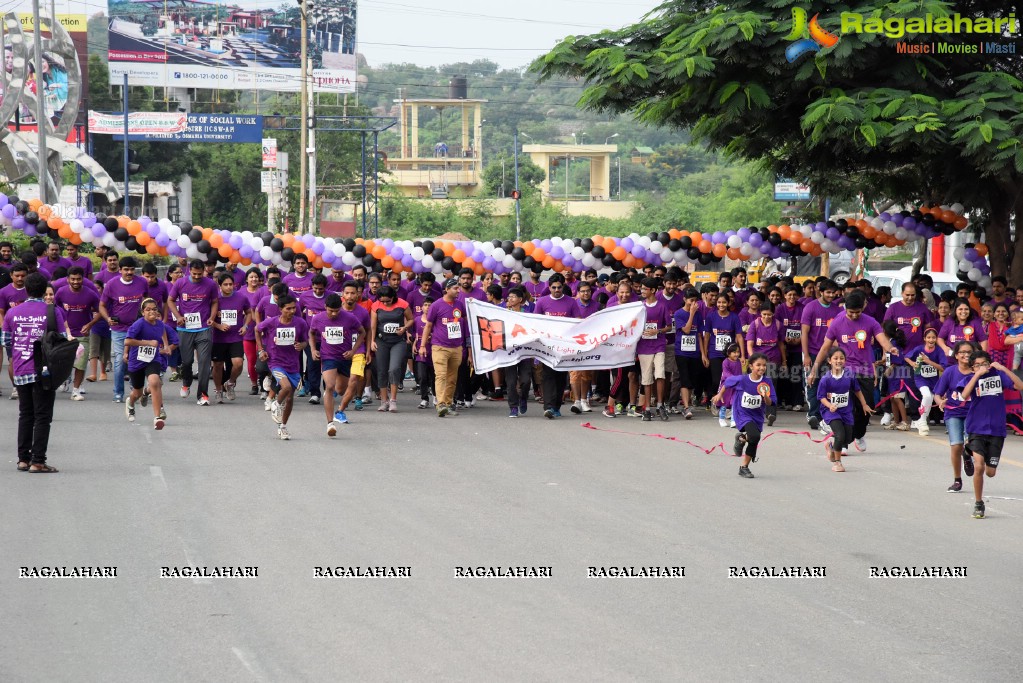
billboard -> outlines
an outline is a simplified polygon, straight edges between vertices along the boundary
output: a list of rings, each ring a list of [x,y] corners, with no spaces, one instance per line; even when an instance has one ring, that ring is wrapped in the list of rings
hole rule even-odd
[[[126,73],[130,85],[215,89],[265,89],[297,93],[300,83],[301,5],[275,0],[109,0],[109,69],[111,85],[121,84]],[[316,92],[354,93],[356,84],[356,0],[318,0],[308,18],[308,52],[313,68],[312,77]]]
[[[59,119],[67,103],[69,78],[69,71],[74,68],[73,60],[51,47],[50,34],[44,11],[42,86],[45,97],[44,108],[50,118]],[[42,4],[45,11],[52,8],[58,21],[71,38],[74,50],[81,65],[82,93],[88,92],[88,74],[87,17],[81,0],[50,0]],[[34,26],[31,0],[16,0],[4,9],[4,13],[11,12],[16,14],[27,42],[29,64],[24,83],[24,89],[30,96],[34,96],[38,88],[35,65],[32,61],[32,34]],[[5,69],[0,79],[0,103],[7,91],[13,68],[11,40],[5,33],[4,38]],[[28,99],[18,107],[17,117],[18,123],[35,124],[35,112]]]
[[[809,201],[811,197],[811,191],[808,185],[786,178],[777,177],[774,186],[774,201]]]

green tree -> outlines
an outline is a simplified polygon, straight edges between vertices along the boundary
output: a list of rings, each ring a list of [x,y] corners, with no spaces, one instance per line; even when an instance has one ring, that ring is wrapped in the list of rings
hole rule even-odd
[[[483,173],[484,194],[491,197],[510,197],[512,192],[515,188],[515,164],[514,157],[507,155],[502,155],[488,163]],[[533,162],[529,156],[520,154],[518,160],[519,188],[524,194],[529,190],[536,190],[544,180],[546,175],[544,170]]]
[[[639,24],[594,35],[568,38],[530,67],[543,78],[576,77],[588,84],[579,104],[585,109],[604,114],[631,114],[649,125],[690,130],[694,139],[734,157],[761,162],[766,170],[808,181],[818,193],[847,195],[863,189],[869,196],[903,202],[960,202],[985,214],[993,271],[1023,277],[1023,230],[1016,230],[1015,258],[1008,269],[1010,216],[1023,210],[1023,64],[1010,55],[974,54],[895,55],[895,41],[877,34],[845,33],[834,46],[790,64],[784,50],[803,34],[805,3],[794,0],[747,1],[677,0],[663,4]],[[820,20],[824,28],[837,33],[842,12],[860,11],[889,20],[931,16],[1007,17],[1010,6],[991,0],[894,0],[866,8],[854,2],[830,3]],[[920,34],[905,37],[908,43],[945,43],[948,35]]]

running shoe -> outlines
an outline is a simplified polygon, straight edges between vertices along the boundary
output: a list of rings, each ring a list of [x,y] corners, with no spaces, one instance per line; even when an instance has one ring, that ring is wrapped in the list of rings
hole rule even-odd
[[[264,411],[267,412],[271,411],[272,407],[272,403],[273,399],[272,399],[268,396],[264,401]]]
[[[767,415],[767,425],[772,427],[776,419],[776,415],[775,413],[771,413]]]
[[[649,422],[653,420],[652,414],[650,410],[644,410],[642,416],[642,421],[645,422]]]
[[[140,402],[143,407],[147,407],[150,399],[150,395],[148,390],[144,390],[142,395],[140,399]]]
[[[953,484],[948,487],[947,492],[954,492],[959,493],[962,489],[962,480],[956,479]]]
[[[159,416],[154,419],[154,429],[159,431],[163,429],[165,425],[165,420]]]
[[[388,412],[389,408],[389,401],[382,401],[377,409],[378,412]]]
[[[862,437],[854,439],[854,444],[856,449],[860,452],[866,452],[867,448],[867,443],[865,437]]]
[[[362,398],[363,405],[372,405],[373,401],[373,397],[372,396],[368,394],[364,394]]]
[[[985,516],[985,503],[982,501],[977,501],[975,504],[973,514],[973,518],[978,519],[983,519]]]
[[[190,387],[186,386],[182,386],[179,392],[181,398],[187,398],[190,394]]]
[[[320,403],[320,396],[316,395],[313,395],[309,397],[308,402],[309,404],[316,405]]]
[[[357,398],[355,399],[354,400],[354,407],[356,411],[359,411],[363,410],[364,406],[362,399],[358,398]]]
[[[528,399],[522,398],[519,403],[519,412],[520,416],[524,416],[528,410]]]
[[[617,416],[614,410],[610,408],[605,408],[602,412],[603,416],[609,418],[616,418]]]
[[[833,449],[833,439],[829,439],[824,442],[823,446],[826,454],[830,462],[835,462],[836,460],[835,455]]]
[[[896,427],[896,430],[901,431],[909,431],[910,429],[910,425],[906,422],[902,422],[898,423]]]
[[[344,411],[339,410],[335,412],[334,421],[340,424],[350,424]]]
[[[509,410],[509,418],[518,418],[519,416],[518,408],[516,407],[511,407]]]
[[[447,406],[440,403],[437,407],[437,415],[442,418],[446,416],[449,411]]]
[[[160,413],[159,415],[159,419],[165,421],[167,420],[167,414],[165,410],[165,408],[161,407]]]
[[[327,428],[327,436],[332,437],[336,436],[337,431],[337,427],[336,423],[332,421],[332,422],[328,423]]]
[[[662,421],[669,421],[669,415],[668,410],[663,404],[658,407],[659,416]]]
[[[449,408],[448,413],[448,417],[457,417],[461,414],[457,410],[453,408]]]
[[[669,414],[684,414],[684,409],[677,405],[673,405],[668,408]]]
[[[271,413],[271,417],[274,422],[278,424],[282,424],[283,414],[283,407],[276,401],[274,401],[272,406]]]
[[[209,397],[204,394],[200,394],[197,400],[197,405],[202,406],[209,406],[210,404]]]
[[[224,384],[225,388],[225,394],[227,399],[231,401],[236,401],[236,393],[235,389],[236,385],[234,382],[228,382]]]
[[[278,427],[277,433],[278,439],[283,440],[290,440],[291,438],[290,434],[286,426],[282,425]]]
[[[556,418],[560,418],[563,416],[562,415],[558,409],[556,409],[552,412],[554,412],[554,417]]]
[[[747,443],[747,435],[743,432],[738,432],[733,443],[733,452],[736,457],[741,457],[744,445]]]
[[[627,415],[630,417],[642,417],[643,413],[638,410],[636,405],[630,404],[628,408]]]
[[[168,381],[174,382],[179,380],[180,378],[180,374],[179,372],[175,370],[170,375],[168,379]]]
[[[259,394],[259,389],[257,385],[252,385],[250,389],[249,395],[251,396],[255,396]]]
[[[580,401],[575,401],[570,408],[570,411],[574,414],[581,414],[582,410],[581,406]]]
[[[297,393],[297,397],[299,398],[303,398],[307,396],[308,392],[306,391],[305,387],[300,387]]]
[[[397,401],[395,400],[391,400],[390,403],[390,412],[394,413],[398,412]]]
[[[273,388],[272,380],[270,376],[268,375],[263,379],[262,386],[263,391],[268,392]]]
[[[740,477],[747,478],[754,478],[754,476],[750,470],[748,466],[740,466],[738,473]]]
[[[693,417],[693,412],[690,406],[683,409],[683,415],[685,420],[691,420]]]
[[[18,400],[19,395],[18,392],[17,388],[13,388],[10,395],[9,396],[9,400]]]
[[[835,472],[844,472],[846,471],[841,461],[838,461],[833,464],[832,469]]]
[[[587,413],[592,412],[592,408],[587,400],[580,400],[580,408],[583,413]]]
[[[134,404],[130,400],[125,402],[125,413],[127,418],[129,422],[135,422],[135,413]]]
[[[545,418],[549,420],[553,420],[555,416],[554,411],[555,410],[549,409],[545,409],[544,413],[543,414]]]
[[[411,371],[407,371],[404,377],[405,380],[413,380],[414,376],[412,372]]]
[[[818,430],[821,425],[821,420],[816,417],[808,417],[808,423],[811,430]]]
[[[214,402],[217,404],[224,404],[224,396],[223,392],[215,390],[214,395]]]
[[[718,423],[719,421],[719,426],[723,428],[728,428],[728,421],[724,418],[719,418]]]
[[[425,399],[421,400],[418,406],[419,409],[426,409],[429,405],[429,401]]]
[[[620,415],[625,414],[626,411],[624,405],[620,402],[616,402],[614,408],[615,412]]]
[[[829,425],[825,421],[821,421],[819,425],[819,431],[822,435],[827,436],[832,434],[832,431]]]
[[[790,409],[793,412],[801,412],[803,409],[803,405],[798,403],[791,406]]]
[[[71,396],[69,400],[78,401],[84,401],[85,399],[83,394],[79,391],[74,391]]]
[[[69,378],[62,384],[62,388],[61,389],[62,393],[69,393],[71,390],[71,379]]]
[[[885,413],[882,417],[880,423],[882,427],[887,427],[893,423],[893,417],[892,413]]]
[[[963,463],[963,468],[964,472],[967,477],[973,477],[975,470],[972,451],[964,448]]]
[[[118,403],[120,403],[124,401],[124,399],[123,395],[114,395],[113,400],[113,402]]]

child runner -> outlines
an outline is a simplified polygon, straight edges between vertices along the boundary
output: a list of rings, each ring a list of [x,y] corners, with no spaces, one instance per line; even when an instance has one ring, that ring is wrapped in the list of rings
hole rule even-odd
[[[829,424],[833,437],[825,442],[825,449],[834,472],[845,472],[841,457],[846,447],[852,443],[854,419],[850,394],[855,394],[865,414],[873,414],[873,410],[867,403],[863,395],[859,384],[854,375],[845,371],[846,355],[842,349],[836,347],[829,352],[827,360],[831,370],[823,375],[817,389],[817,397],[822,407],[822,418]]]
[[[771,379],[767,377],[768,359],[762,354],[756,353],[749,358],[749,374],[732,376],[723,382],[722,388],[714,398],[718,401],[722,400],[725,389],[734,387],[735,391],[732,401],[732,415],[739,431],[734,442],[734,454],[741,459],[738,475],[744,478],[755,478],[748,466],[757,459],[757,448],[760,441],[764,423],[765,407],[776,403],[777,395]]]
[[[160,307],[154,299],[145,299],[141,306],[142,317],[133,322],[126,333],[124,357],[129,374],[132,390],[125,404],[126,417],[131,422],[135,421],[135,402],[140,400],[143,406],[152,398],[155,430],[162,430],[166,419],[163,406],[161,377],[167,366],[167,359],[178,342],[177,334],[171,327],[160,320]]]
[[[336,435],[338,423],[348,423],[344,411],[334,412],[335,395],[344,396],[348,386],[354,349],[365,340],[366,330],[355,315],[342,309],[341,297],[333,292],[326,295],[324,312],[318,313],[310,320],[309,343],[312,358],[321,364],[321,371],[324,384],[323,402],[327,423],[327,434],[329,438]]]
[[[928,418],[933,402],[936,387],[944,370],[946,355],[937,345],[937,330],[933,327],[928,327],[923,332],[923,344],[911,349],[906,356],[906,362],[914,371],[914,383],[920,394],[920,418],[909,425],[913,428],[918,429],[921,436],[927,436],[929,432]]]
[[[726,358],[722,364],[721,377],[718,388],[720,392],[724,387],[724,381],[730,377],[742,375],[742,367],[740,347],[734,342],[726,348]],[[731,412],[731,405],[733,394],[733,389],[725,389],[723,399],[715,404],[718,410],[719,426],[725,428],[729,427],[728,413]],[[736,427],[734,415],[729,426]]]
[[[985,505],[983,501],[983,490],[984,476],[995,477],[1006,434],[1006,408],[1004,390],[1010,385],[1023,392],[1023,382],[1000,363],[992,361],[987,351],[974,351],[969,358],[973,372],[968,379],[960,380],[959,387],[963,400],[968,402],[965,428],[969,438],[964,453],[973,459],[974,468],[973,481],[975,497],[974,518],[981,519],[985,517]]]
[[[745,336],[748,355],[759,353],[766,356],[769,363],[768,370],[771,377],[778,377],[778,370],[787,365],[786,360],[785,333],[781,323],[774,318],[774,305],[766,301],[760,309],[760,317],[749,324]],[[766,409],[768,427],[774,425],[777,412],[777,405],[773,404]]]
[[[304,320],[296,315],[297,303],[294,297],[285,294],[276,298],[280,311],[280,316],[265,319],[257,328],[257,344],[260,359],[268,362],[271,374],[279,385],[279,389],[276,393],[276,404],[271,412],[272,419],[279,424],[277,435],[280,440],[290,440],[290,434],[287,428],[287,423],[292,410],[295,391],[301,382],[300,367],[302,352],[306,345],[308,336],[308,325]]]
[[[934,389],[934,394],[939,406],[943,411],[943,417],[947,432],[951,451],[951,462],[954,475],[953,484],[948,487],[947,492],[959,492],[962,488],[961,474],[964,469],[968,477],[972,477],[974,472],[972,459],[963,459],[965,436],[965,419],[967,412],[967,406],[960,393],[956,388],[961,382],[968,379],[972,372],[969,360],[970,356],[976,348],[972,342],[960,341],[953,348],[954,364],[946,367]]]
[[[891,393],[891,406],[893,417],[892,423],[885,425],[885,429],[896,429],[900,431],[908,431],[910,427],[905,403],[912,379],[909,367],[905,361],[904,354],[906,343],[905,332],[891,319],[885,320],[882,326],[892,345],[899,350],[899,354],[886,354],[887,367],[884,374],[888,383],[888,390],[881,389],[885,395]]]

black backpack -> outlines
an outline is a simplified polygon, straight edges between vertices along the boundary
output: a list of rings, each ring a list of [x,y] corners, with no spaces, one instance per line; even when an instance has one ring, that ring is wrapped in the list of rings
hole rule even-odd
[[[46,390],[55,390],[71,376],[79,345],[78,340],[70,340],[57,330],[56,318],[53,305],[49,304],[47,308],[47,317],[46,330],[41,338],[33,342],[34,352],[34,360],[37,380],[42,388]]]

